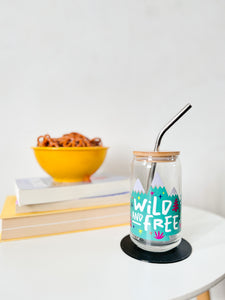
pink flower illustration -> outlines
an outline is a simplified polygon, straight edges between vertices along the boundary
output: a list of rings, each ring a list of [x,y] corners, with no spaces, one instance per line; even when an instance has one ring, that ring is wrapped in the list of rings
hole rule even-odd
[[[164,234],[162,231],[161,235],[159,230],[157,234],[157,232],[155,232],[155,237],[153,238],[160,239],[164,238]]]

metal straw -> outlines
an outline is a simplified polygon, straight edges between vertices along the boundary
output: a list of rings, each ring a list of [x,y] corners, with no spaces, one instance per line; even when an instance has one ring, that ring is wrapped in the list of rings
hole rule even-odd
[[[168,129],[178,121],[192,106],[189,102],[184,108],[171,119],[172,120],[168,122],[159,133],[157,137],[154,149],[154,152],[158,152],[161,142],[162,138]],[[156,167],[156,163],[154,162],[153,162],[149,171],[149,172],[147,180],[147,193],[154,177]]]

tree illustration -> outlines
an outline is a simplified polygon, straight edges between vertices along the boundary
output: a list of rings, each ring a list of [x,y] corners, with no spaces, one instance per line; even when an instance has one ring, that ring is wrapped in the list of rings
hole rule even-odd
[[[172,210],[176,212],[177,212],[178,209],[179,211],[179,203],[177,198],[176,198],[173,205],[173,209]]]

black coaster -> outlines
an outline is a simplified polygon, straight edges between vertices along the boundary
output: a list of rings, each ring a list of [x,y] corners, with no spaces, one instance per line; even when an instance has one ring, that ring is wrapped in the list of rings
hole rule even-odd
[[[166,263],[173,263],[184,260],[185,259],[190,256],[192,252],[192,248],[190,244],[184,239],[182,239],[180,244],[176,247],[166,252],[163,252],[159,253],[146,251],[141,249],[134,244],[131,239],[129,235],[127,235],[121,240],[121,244],[120,245],[123,251],[129,256],[138,260],[144,261],[146,262],[163,264]]]

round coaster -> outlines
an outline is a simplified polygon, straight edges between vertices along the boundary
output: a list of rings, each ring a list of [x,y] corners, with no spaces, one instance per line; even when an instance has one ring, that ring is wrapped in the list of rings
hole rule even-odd
[[[131,240],[129,235],[127,235],[121,240],[121,244],[120,245],[123,251],[129,256],[138,260],[144,261],[152,263],[157,263],[161,264],[166,263],[173,263],[184,260],[185,259],[190,256],[192,252],[192,248],[190,244],[184,239],[181,240],[180,244],[176,247],[166,252],[151,252],[143,250],[136,246]]]

